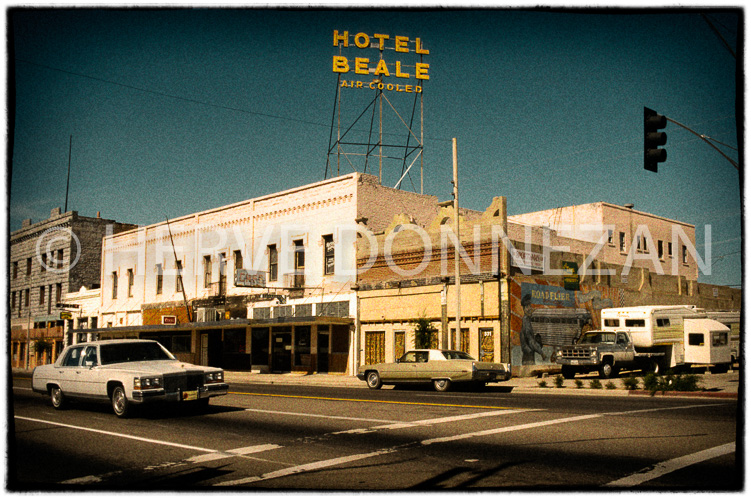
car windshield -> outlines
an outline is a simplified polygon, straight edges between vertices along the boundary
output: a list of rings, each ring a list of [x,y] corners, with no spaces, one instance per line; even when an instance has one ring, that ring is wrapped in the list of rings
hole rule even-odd
[[[133,362],[163,360],[173,360],[174,358],[157,343],[138,343],[129,342],[125,343],[101,345],[100,349],[101,365],[128,362]]]
[[[615,342],[615,333],[591,332],[584,335],[579,342],[581,344],[588,344],[611,343]]]
[[[451,360],[476,360],[465,352],[457,351],[443,351],[442,353],[446,359]]]

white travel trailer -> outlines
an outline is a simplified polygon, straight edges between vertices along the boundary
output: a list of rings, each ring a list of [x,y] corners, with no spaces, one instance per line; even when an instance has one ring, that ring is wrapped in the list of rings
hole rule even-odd
[[[741,315],[740,311],[707,311],[708,318],[718,321],[730,328],[731,359],[733,364],[738,363],[740,367],[742,360],[742,351],[740,343],[741,327]]]
[[[702,365],[711,366],[713,371],[722,372],[727,370],[731,363],[730,328],[715,320],[708,318],[707,311],[691,306],[642,306],[605,309],[601,310],[602,329],[608,331],[627,331],[630,335],[637,354],[648,354],[654,358],[653,366],[655,371],[661,371],[678,366]]]

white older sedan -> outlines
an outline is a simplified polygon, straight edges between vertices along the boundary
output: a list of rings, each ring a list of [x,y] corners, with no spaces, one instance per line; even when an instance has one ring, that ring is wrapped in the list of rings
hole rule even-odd
[[[511,369],[509,364],[478,361],[466,353],[461,351],[430,349],[421,349],[407,352],[394,363],[383,363],[361,366],[358,370],[357,378],[366,381],[368,387],[372,389],[378,389],[385,384],[391,385],[413,383],[423,383],[432,382],[436,391],[447,391],[452,383],[472,383],[483,386],[488,382],[501,381],[508,381],[511,377]]]
[[[133,405],[159,401],[172,402],[193,401],[208,405],[209,398],[227,394],[228,386],[224,381],[223,369],[195,365],[179,361],[158,342],[149,340],[106,340],[72,345],[65,349],[55,363],[36,367],[32,374],[32,390],[48,395],[54,408],[62,409],[69,399],[83,399],[109,401],[117,417],[127,417],[131,412]]]

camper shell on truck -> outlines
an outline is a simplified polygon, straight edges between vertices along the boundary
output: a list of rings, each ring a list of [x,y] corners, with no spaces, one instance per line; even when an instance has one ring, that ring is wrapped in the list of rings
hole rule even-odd
[[[603,309],[601,313],[602,329],[606,331],[625,331],[629,333],[636,353],[662,354],[661,359],[652,365],[657,373],[680,365],[701,365],[712,366],[715,371],[726,371],[731,362],[730,328],[719,322],[709,318],[705,310],[692,306],[649,306]]]
[[[731,364],[736,364],[740,367],[742,363],[742,351],[740,346],[741,324],[741,313],[737,310],[716,310],[714,311],[707,311],[708,318],[713,319],[727,326],[730,330]]]

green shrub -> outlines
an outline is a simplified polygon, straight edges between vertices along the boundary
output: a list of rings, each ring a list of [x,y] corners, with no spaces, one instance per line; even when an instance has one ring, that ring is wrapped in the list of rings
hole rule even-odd
[[[579,379],[575,379],[574,382],[577,389],[581,389],[583,386],[583,381]]]
[[[541,388],[546,388],[547,386],[547,382],[544,380],[542,380],[538,382],[538,386]]]
[[[676,391],[697,391],[701,389],[698,385],[699,381],[698,375],[694,374],[687,374],[685,375],[678,375],[675,379],[673,386]]]
[[[623,379],[622,382],[626,390],[636,390],[638,387],[639,382],[637,378],[633,376],[631,376],[631,377]]]
[[[558,374],[555,378],[555,386],[558,388],[562,388],[564,384],[564,377],[560,374]]]
[[[661,380],[655,373],[647,373],[644,377],[642,381],[644,389],[653,393],[657,391],[659,385]]]
[[[606,389],[611,390],[618,388],[617,387],[614,382],[610,381],[605,385],[605,387]]]
[[[591,380],[589,385],[591,389],[602,389],[602,385],[599,379],[595,378],[596,379]]]

